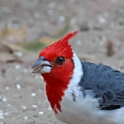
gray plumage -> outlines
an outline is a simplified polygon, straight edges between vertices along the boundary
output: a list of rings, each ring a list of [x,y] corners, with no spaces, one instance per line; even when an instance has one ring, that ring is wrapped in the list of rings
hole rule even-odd
[[[91,90],[93,91],[95,95],[94,97],[100,99],[99,104],[100,102],[100,109],[105,110],[110,110],[117,109],[123,106],[124,106],[124,73],[118,71],[106,65],[100,64],[95,64],[88,62],[82,62],[82,66],[84,74],[83,75],[79,84],[84,90]]]

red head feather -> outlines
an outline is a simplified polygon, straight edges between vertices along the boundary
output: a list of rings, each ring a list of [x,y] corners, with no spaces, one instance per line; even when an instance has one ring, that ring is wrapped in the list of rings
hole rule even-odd
[[[72,61],[73,56],[73,52],[71,47],[68,42],[68,40],[74,36],[78,33],[76,30],[75,32],[67,34],[64,38],[60,39],[59,41],[47,47],[43,50],[40,52],[39,57],[44,56],[53,66],[51,73],[45,73],[41,75],[43,76],[46,83],[46,93],[49,101],[51,105],[51,106],[55,112],[56,114],[58,109],[60,112],[61,110],[61,108],[60,103],[62,99],[63,95],[64,97],[64,92],[68,87],[69,82],[73,74],[74,66],[73,59]],[[58,56],[62,56],[66,58],[66,60],[63,65],[59,66],[55,64],[55,61]]]
[[[40,57],[45,54],[46,59],[51,60],[52,59],[53,61],[53,57],[56,58],[57,56],[61,56],[62,55],[66,57],[67,58],[72,58],[73,56],[72,48],[71,47],[68,42],[69,38],[70,39],[78,33],[78,31],[76,31],[68,34],[63,38],[51,45],[47,47],[43,50],[41,52],[39,55],[39,57]]]

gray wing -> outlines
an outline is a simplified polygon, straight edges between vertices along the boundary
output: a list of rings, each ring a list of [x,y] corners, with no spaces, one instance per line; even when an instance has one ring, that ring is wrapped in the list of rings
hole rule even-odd
[[[101,64],[95,64],[88,62],[82,62],[82,67],[84,74],[79,84],[82,87],[86,90],[92,90],[94,92],[95,96],[95,98],[100,98],[100,109],[105,110],[111,110],[119,108],[123,106],[124,106],[124,73],[123,73],[111,68],[111,67]]]

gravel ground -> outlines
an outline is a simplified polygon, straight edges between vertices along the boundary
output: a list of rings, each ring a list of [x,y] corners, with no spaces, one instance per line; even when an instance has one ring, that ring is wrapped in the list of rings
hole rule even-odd
[[[2,32],[4,26],[5,27],[18,29],[20,26],[24,26],[26,29],[26,36],[20,40],[15,39],[15,41],[13,37],[9,37],[6,39],[1,36],[0,42],[6,40],[11,44],[20,42],[37,40],[45,36],[50,37],[55,35],[62,30],[65,26],[69,19],[69,27],[67,31],[68,32],[76,30],[79,30],[79,34],[75,38],[70,41],[70,43],[75,51],[82,61],[86,61],[85,60],[97,63],[102,63],[110,65],[115,68],[124,72],[124,14],[124,0],[67,0],[27,0],[0,0],[0,32]],[[34,62],[37,58],[38,54],[35,52],[31,52],[27,51],[20,57],[21,63],[15,62],[11,63],[7,63],[3,61],[0,61],[0,124],[63,124],[56,119],[48,103],[45,95],[43,79],[40,75],[34,74],[31,73],[31,67]]]

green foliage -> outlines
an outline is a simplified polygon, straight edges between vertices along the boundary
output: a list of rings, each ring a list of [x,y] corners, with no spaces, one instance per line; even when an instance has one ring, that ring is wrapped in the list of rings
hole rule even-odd
[[[5,36],[7,36],[9,32],[8,28],[5,27],[2,31],[2,35]]]
[[[44,44],[39,41],[31,41],[33,42],[28,42],[23,44],[23,47],[28,50],[33,51],[37,51],[35,52],[42,50],[45,46],[45,44]]]

